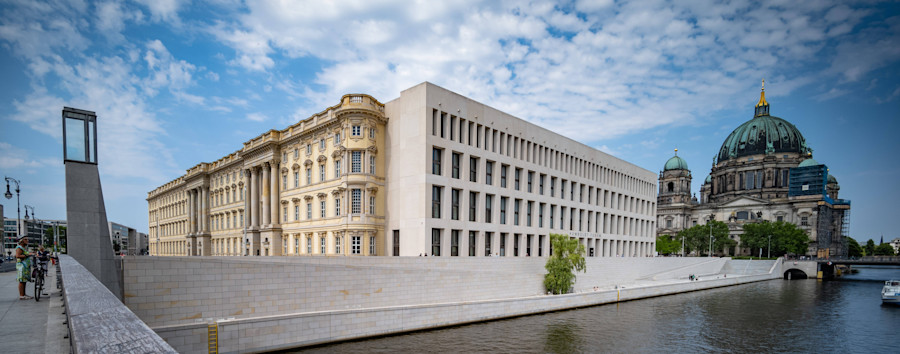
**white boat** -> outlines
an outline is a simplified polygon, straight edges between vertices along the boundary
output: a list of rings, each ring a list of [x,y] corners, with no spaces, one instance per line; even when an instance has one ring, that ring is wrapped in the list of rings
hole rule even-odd
[[[882,299],[883,303],[900,304],[900,280],[890,280],[886,281],[882,291]]]

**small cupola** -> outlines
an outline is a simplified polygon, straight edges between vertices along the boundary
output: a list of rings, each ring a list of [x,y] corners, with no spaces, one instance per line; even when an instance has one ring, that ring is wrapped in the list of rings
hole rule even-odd
[[[754,117],[767,116],[769,115],[769,105],[765,98],[765,91],[764,84],[765,86],[765,81],[763,78],[762,82],[762,86],[761,91],[760,98],[758,102],[755,107],[755,112]]]

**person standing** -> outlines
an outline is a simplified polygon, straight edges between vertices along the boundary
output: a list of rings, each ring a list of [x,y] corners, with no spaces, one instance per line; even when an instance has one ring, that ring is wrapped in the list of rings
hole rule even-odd
[[[31,273],[31,260],[30,255],[27,250],[28,240],[26,236],[19,239],[18,245],[16,248],[16,260],[17,280],[19,283],[18,287],[20,300],[26,300],[34,298],[25,294],[26,283],[29,281]]]

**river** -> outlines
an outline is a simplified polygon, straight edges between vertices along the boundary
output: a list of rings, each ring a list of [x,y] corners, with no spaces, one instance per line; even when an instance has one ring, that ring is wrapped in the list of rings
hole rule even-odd
[[[858,266],[859,272],[834,281],[800,280],[775,280],[675,295],[516,318],[308,348],[296,353],[426,353],[430,352],[555,353],[627,353],[664,351],[683,353],[710,352],[743,353],[761,352],[872,353],[900,353],[898,341],[900,334],[900,306],[881,305],[880,293],[884,279],[900,279],[900,267]]]

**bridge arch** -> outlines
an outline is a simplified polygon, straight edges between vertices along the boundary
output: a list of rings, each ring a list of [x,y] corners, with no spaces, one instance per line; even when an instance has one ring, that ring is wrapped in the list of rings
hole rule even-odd
[[[807,279],[808,275],[802,270],[795,268],[791,268],[787,270],[783,273],[783,278],[787,280],[790,279],[794,280],[799,279]]]

